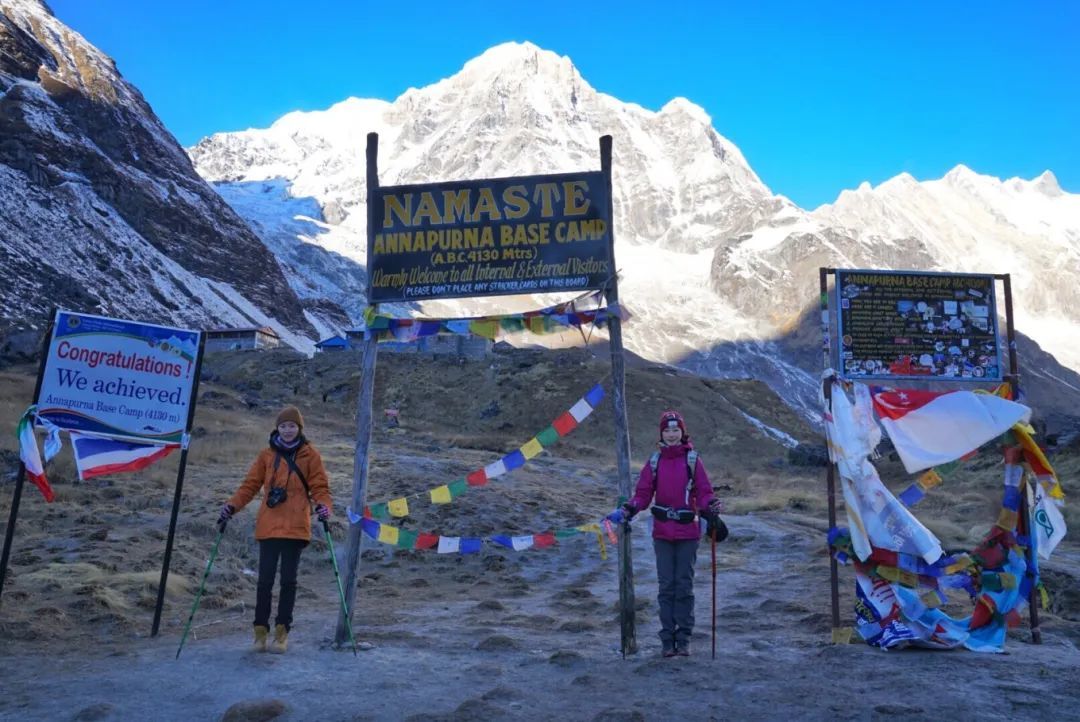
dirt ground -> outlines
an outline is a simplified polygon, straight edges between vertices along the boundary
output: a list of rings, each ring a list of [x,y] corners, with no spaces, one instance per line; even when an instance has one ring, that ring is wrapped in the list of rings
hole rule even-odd
[[[815,431],[757,383],[706,381],[659,366],[629,369],[627,391],[635,470],[650,452],[659,410],[681,407],[719,493],[728,502],[731,539],[717,546],[716,659],[711,659],[712,574],[709,545],[698,549],[696,630],[691,658],[661,659],[656,631],[655,572],[647,526],[638,521],[632,538],[639,652],[623,660],[619,650],[617,559],[612,546],[601,560],[595,536],[579,535],[548,549],[515,552],[488,545],[468,556],[397,550],[365,539],[354,620],[360,655],[331,647],[339,603],[327,546],[318,537],[303,553],[294,632],[286,656],[248,652],[257,557],[251,508],[229,524],[185,649],[176,661],[177,646],[213,542],[216,511],[262,444],[278,406],[295,402],[305,411],[306,431],[327,460],[338,508],[332,528],[339,557],[344,554],[344,502],[351,490],[355,360],[236,354],[207,361],[160,635],[149,636],[177,465],[175,456],[144,472],[76,483],[69,455],[49,468],[59,499],[47,506],[31,486],[24,493],[8,578],[0,603],[0,720],[234,719],[341,720],[658,719],[1079,719],[1080,551],[1069,539],[1044,571],[1052,603],[1042,614],[1043,645],[1032,645],[1026,625],[1010,633],[1006,654],[875,650],[860,643],[831,645],[823,469],[790,464],[786,449],[742,414],[807,443],[821,443]],[[403,424],[398,430],[377,423],[373,436],[369,502],[430,489],[488,463],[525,442],[605,375],[607,361],[580,350],[509,353],[484,363],[380,356],[375,409],[400,408]],[[528,534],[597,520],[615,504],[616,494],[610,398],[581,427],[520,469],[441,507],[413,501],[404,528],[453,535]],[[975,461],[924,501],[928,521],[950,546],[969,544],[990,526],[1000,482],[992,461]],[[11,430],[34,385],[27,368],[0,371],[0,420]],[[841,615],[851,620],[853,575],[841,568]],[[8,472],[0,485],[0,513],[6,524],[12,486]],[[14,433],[0,442],[5,464],[13,461]],[[1058,466],[1072,470],[1077,458],[1063,453]],[[887,482],[894,465],[885,457],[881,462]]]

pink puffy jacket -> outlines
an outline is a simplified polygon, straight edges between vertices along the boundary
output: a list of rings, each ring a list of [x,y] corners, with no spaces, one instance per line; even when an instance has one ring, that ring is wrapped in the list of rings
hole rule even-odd
[[[693,482],[688,491],[689,472],[686,454],[693,448],[690,444],[661,447],[655,482],[650,464],[646,462],[640,473],[634,496],[629,502],[639,512],[648,513],[647,509],[653,502],[657,505],[679,509],[706,509],[714,494],[704,465],[699,456],[694,471]],[[685,524],[672,520],[654,519],[653,538],[671,541],[700,539],[700,528],[697,522]]]

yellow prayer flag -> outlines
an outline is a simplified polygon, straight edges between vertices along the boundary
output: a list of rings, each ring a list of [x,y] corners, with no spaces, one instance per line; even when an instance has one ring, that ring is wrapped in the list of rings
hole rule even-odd
[[[882,578],[892,582],[899,582],[901,572],[898,568],[879,565],[874,570],[877,575]]]
[[[526,459],[531,459],[538,455],[543,449],[543,448],[535,436],[519,448]]]
[[[452,496],[448,485],[442,485],[431,490],[430,493],[431,502],[435,504],[446,504],[451,502]]]
[[[472,321],[470,324],[470,331],[474,334],[493,341],[497,336],[499,328],[497,321]]]
[[[1016,529],[1018,518],[1018,512],[1004,508],[999,511],[999,517],[996,523],[998,527],[1006,531],[1012,531]]]
[[[395,517],[403,517],[407,516],[409,512],[407,498],[399,498],[388,501],[388,509],[391,515]]]
[[[378,541],[389,544],[397,544],[399,537],[399,529],[395,526],[387,524],[380,524],[379,528]]]
[[[926,491],[939,485],[942,483],[942,478],[935,470],[930,469],[918,477],[916,482],[920,489]]]
[[[899,571],[898,583],[909,588],[917,588],[918,584],[918,575],[909,571]]]
[[[850,627],[834,627],[832,630],[832,644],[849,644],[851,641],[853,629]]]

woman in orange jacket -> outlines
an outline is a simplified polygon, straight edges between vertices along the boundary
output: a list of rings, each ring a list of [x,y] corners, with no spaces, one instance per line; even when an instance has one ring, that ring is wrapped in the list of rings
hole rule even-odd
[[[222,507],[218,523],[224,523],[251,501],[262,488],[263,494],[256,521],[255,536],[260,548],[254,627],[254,651],[266,652],[273,584],[280,563],[281,580],[273,643],[269,651],[284,654],[293,617],[300,554],[311,538],[311,501],[315,501],[315,510],[321,522],[328,519],[333,508],[328,479],[320,454],[302,434],[303,418],[296,406],[287,406],[279,413],[267,447],[260,452],[237,490]]]

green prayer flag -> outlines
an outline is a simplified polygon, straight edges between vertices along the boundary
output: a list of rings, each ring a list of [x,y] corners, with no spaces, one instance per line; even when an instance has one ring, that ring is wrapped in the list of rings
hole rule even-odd
[[[456,498],[467,491],[468,487],[467,481],[464,479],[458,479],[448,485],[452,498]]]
[[[556,442],[559,438],[558,432],[554,428],[553,426],[549,426],[539,433],[535,437],[542,447],[546,447]]]
[[[415,544],[418,534],[417,532],[400,529],[398,539],[396,546],[403,549],[411,549],[415,548]]]

